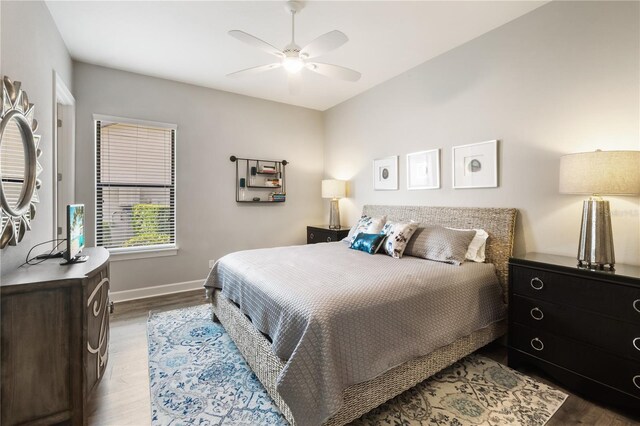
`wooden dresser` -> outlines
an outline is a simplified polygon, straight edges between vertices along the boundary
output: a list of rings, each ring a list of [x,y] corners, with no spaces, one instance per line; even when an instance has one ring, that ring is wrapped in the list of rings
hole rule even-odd
[[[533,253],[520,258],[511,258],[510,263],[509,310],[509,366],[516,368],[524,363],[533,364],[573,391],[595,401],[600,401],[632,411],[636,415],[640,414],[640,266],[616,265],[616,271],[596,271],[576,267],[576,258]]]
[[[103,248],[89,248],[82,251],[89,256],[88,262],[61,266],[61,259],[51,259],[37,265],[23,267],[2,277],[0,288],[1,314],[0,338],[1,352],[0,402],[2,407],[0,421],[3,426],[59,423],[75,425],[87,424],[87,400],[101,379],[108,360],[109,322],[109,252]]]

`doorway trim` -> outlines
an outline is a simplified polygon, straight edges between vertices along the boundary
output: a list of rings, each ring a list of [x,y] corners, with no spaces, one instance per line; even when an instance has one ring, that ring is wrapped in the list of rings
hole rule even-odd
[[[53,74],[53,129],[52,133],[53,137],[52,152],[52,169],[53,203],[52,207],[53,213],[53,233],[52,237],[54,240],[61,237],[58,234],[58,141],[58,104],[63,105],[71,118],[69,125],[71,126],[70,131],[66,133],[70,139],[69,144],[72,148],[69,152],[74,156],[72,163],[75,171],[75,99],[67,86],[58,73],[54,69]]]

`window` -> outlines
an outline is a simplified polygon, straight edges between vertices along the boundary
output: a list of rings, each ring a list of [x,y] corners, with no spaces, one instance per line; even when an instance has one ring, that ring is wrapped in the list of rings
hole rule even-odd
[[[175,152],[176,126],[165,124],[96,116],[96,245],[105,247],[114,252],[121,252],[166,249],[176,249],[175,166]]]
[[[5,197],[9,206],[16,208],[20,201],[27,171],[25,165],[25,155],[21,131],[17,124],[17,120],[10,120],[6,126],[2,135],[2,143],[0,146],[0,165],[2,185]],[[0,230],[3,230],[5,223],[9,220],[10,216],[0,213],[1,219],[1,225]],[[27,220],[29,218],[27,213]]]

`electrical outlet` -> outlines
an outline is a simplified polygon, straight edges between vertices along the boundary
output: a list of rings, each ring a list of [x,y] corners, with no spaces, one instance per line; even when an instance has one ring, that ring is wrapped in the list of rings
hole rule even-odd
[[[213,268],[214,264],[215,264],[215,260],[209,260],[209,267],[210,269]]]

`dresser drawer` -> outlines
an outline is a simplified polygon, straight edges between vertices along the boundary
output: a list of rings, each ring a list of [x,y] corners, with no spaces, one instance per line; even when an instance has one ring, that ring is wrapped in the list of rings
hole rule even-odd
[[[308,230],[307,235],[307,244],[316,243],[327,242],[331,242],[335,241],[336,236],[327,231],[322,230],[312,229],[313,230]]]
[[[348,228],[336,229],[325,229],[317,227],[313,227],[309,226],[311,227],[307,227],[307,244],[321,243],[326,242],[331,242],[340,241],[348,235],[349,230]]]
[[[635,324],[614,319],[571,307],[514,295],[511,301],[510,321],[524,325],[534,330],[542,330],[594,345],[614,354],[633,360],[640,361],[640,326]]]
[[[109,278],[109,266],[106,265],[94,274],[87,278],[86,292],[85,297],[85,317],[87,346],[83,350],[85,351],[84,364],[87,392],[91,393],[104,374],[108,360],[109,330],[109,291],[110,287]]]
[[[593,346],[574,341],[540,330],[536,330],[517,324],[512,324],[509,334],[509,343],[512,348],[519,350],[541,359],[620,390],[637,398],[640,405],[640,363],[612,355]]]
[[[512,277],[512,293],[559,304],[568,305],[589,310],[620,319],[633,322],[640,325],[640,288],[593,279],[546,271],[534,268],[512,265],[511,269]]]

